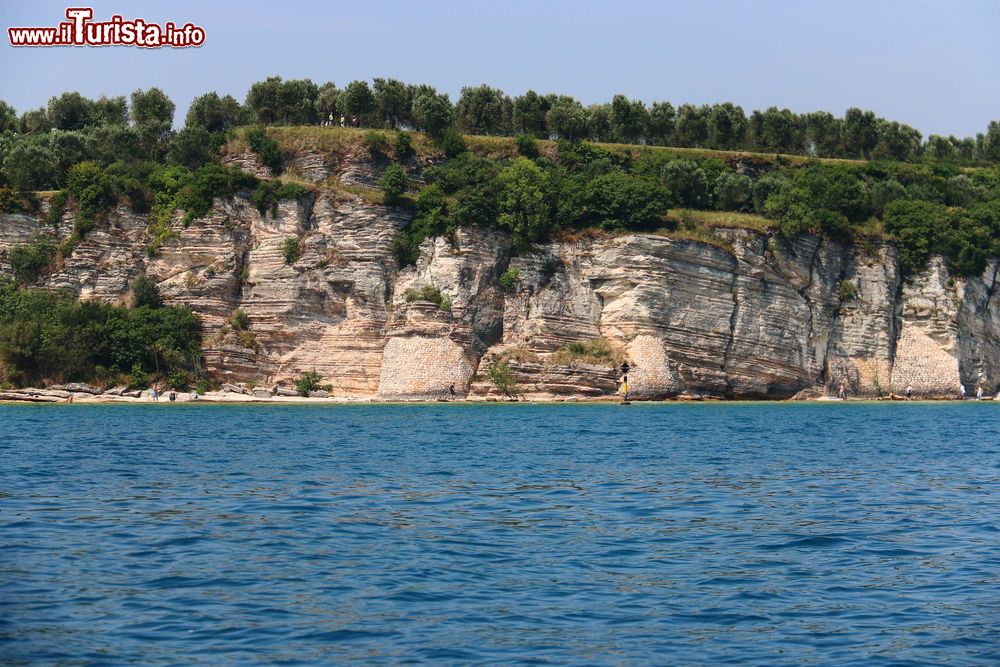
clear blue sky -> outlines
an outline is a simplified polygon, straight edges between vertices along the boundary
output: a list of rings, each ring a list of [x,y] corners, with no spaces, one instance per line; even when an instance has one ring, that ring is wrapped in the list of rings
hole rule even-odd
[[[462,86],[486,82],[516,96],[528,89],[573,95],[585,103],[605,102],[618,92],[647,101],[707,103],[733,101],[748,111],[773,105],[801,112],[823,109],[841,115],[848,106],[858,106],[914,126],[925,134],[974,135],[1000,116],[1000,2],[993,0],[930,2],[923,0],[814,0],[568,1],[527,0],[390,2],[295,0],[224,2],[92,2],[97,20],[117,13],[158,23],[191,21],[206,28],[207,44],[197,49],[78,48],[12,49],[5,32],[10,25],[54,25],[63,18],[66,2],[4,0],[0,6],[4,32],[0,49],[1,97],[20,111],[44,105],[50,96],[72,89],[89,96],[125,94],[154,85],[163,88],[177,104],[180,122],[193,96],[212,90],[243,99],[250,84],[271,74],[343,85],[352,79],[389,76],[413,83],[430,83],[456,98]]]

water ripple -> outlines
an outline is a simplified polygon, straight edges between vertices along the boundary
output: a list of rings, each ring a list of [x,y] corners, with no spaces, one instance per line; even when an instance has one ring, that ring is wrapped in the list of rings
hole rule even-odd
[[[1000,430],[1000,413],[993,404],[944,405],[634,405],[626,411],[611,405],[349,406],[0,406],[0,660],[6,664],[532,664],[565,665],[730,664],[753,665],[868,664],[1000,664],[1000,449],[982,441]]]

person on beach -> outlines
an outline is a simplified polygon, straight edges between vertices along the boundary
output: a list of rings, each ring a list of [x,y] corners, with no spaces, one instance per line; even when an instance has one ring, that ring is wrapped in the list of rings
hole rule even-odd
[[[838,398],[842,400],[846,399],[846,386],[843,381],[839,383],[838,394]]]
[[[169,401],[171,402],[175,402],[177,397],[176,392],[172,391],[169,394]]]
[[[449,391],[451,396],[455,396],[456,395],[455,386],[454,384],[451,384],[449,388]]]
[[[158,402],[158,392],[157,385],[153,384],[150,388],[150,397],[153,402]]]
[[[960,383],[959,387],[960,391],[960,400],[965,400],[966,396],[966,388],[963,383]]]
[[[905,391],[907,401],[908,400],[912,400],[912,385],[908,385]]]
[[[984,392],[983,387],[981,384],[977,386],[976,393],[976,400],[982,400],[983,394]]]

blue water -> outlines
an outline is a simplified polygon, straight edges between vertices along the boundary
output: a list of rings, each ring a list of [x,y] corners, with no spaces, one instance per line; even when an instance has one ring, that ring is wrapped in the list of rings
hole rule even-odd
[[[330,664],[838,664],[1000,665],[1000,404],[866,404],[283,406],[0,406],[0,662],[7,664]]]

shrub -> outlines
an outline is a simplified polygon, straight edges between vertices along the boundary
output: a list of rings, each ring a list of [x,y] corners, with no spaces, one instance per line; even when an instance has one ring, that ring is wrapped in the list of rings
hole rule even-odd
[[[441,139],[440,144],[443,151],[448,158],[454,158],[468,151],[464,139],[461,134],[453,130],[450,130],[445,132]]]
[[[366,131],[363,137],[362,142],[371,157],[376,160],[384,158],[386,154],[388,146],[388,141],[382,133],[374,130]]]
[[[250,329],[250,321],[245,311],[241,309],[236,309],[229,318],[229,323],[235,331],[245,331]]]
[[[155,309],[144,306],[130,310],[95,301],[80,301],[67,294],[39,289],[16,289],[12,283],[0,281],[0,366],[15,373],[25,382],[50,381],[86,381],[128,373],[135,382],[152,373],[169,374],[176,371],[192,372],[201,356],[201,327],[199,319],[188,309],[169,306]]]
[[[597,339],[573,341],[556,351],[549,359],[550,363],[561,365],[568,365],[578,362],[594,364],[614,363],[614,353],[607,341],[601,337]]]
[[[49,269],[56,252],[55,244],[47,236],[37,235],[27,243],[16,245],[10,249],[8,258],[11,265],[13,274],[16,281],[21,284],[26,284],[35,282]]]
[[[282,173],[284,160],[280,148],[275,140],[268,135],[262,127],[255,127],[246,131],[245,137],[252,151],[260,157],[262,163],[270,169],[274,175],[278,175]]]
[[[0,187],[0,213],[11,213],[28,212],[33,208],[28,200],[23,196],[8,187]]]
[[[412,145],[412,140],[411,135],[405,132],[398,132],[396,136],[395,151],[396,155],[399,160],[405,160],[414,156],[416,152]]]
[[[298,261],[301,255],[300,240],[296,237],[288,237],[283,241],[282,248],[282,252],[284,259],[286,265],[291,265]]]
[[[408,288],[404,294],[407,302],[425,301],[435,304],[440,310],[450,311],[452,307],[452,300],[450,296],[444,293],[437,287],[430,285],[425,285],[418,289],[414,288]]]
[[[847,280],[843,280],[838,283],[838,297],[841,302],[847,302],[855,300],[858,298],[858,292],[857,287],[853,281]]]
[[[50,208],[46,215],[46,222],[55,229],[58,230],[65,208],[69,195],[65,190],[60,190],[53,198],[50,203]]]
[[[211,391],[211,386],[208,380],[204,378],[197,381],[194,385],[194,390],[199,394],[203,395]]]
[[[515,375],[511,370],[508,362],[496,360],[487,368],[487,376],[491,383],[505,396],[509,398],[517,398],[517,383]]]
[[[308,398],[309,392],[317,389],[322,378],[315,370],[303,373],[295,382],[296,389],[299,395]]]
[[[163,302],[156,282],[147,276],[141,276],[134,281],[131,288],[132,301],[133,307],[142,307],[159,308],[163,306]]]
[[[386,169],[380,182],[380,186],[385,196],[385,203],[391,205],[397,204],[406,189],[406,175],[402,166],[398,163],[394,163]]]
[[[537,141],[531,136],[522,134],[515,137],[515,144],[520,155],[530,159],[536,158],[539,154]]]
[[[288,183],[278,180],[274,181],[260,181],[249,199],[263,217],[269,210],[272,217],[277,217],[279,201],[283,199],[297,199],[306,195],[310,191],[298,183]]]
[[[190,376],[187,372],[180,370],[175,370],[168,375],[167,380],[168,386],[175,391],[183,391],[188,388],[190,381]]]
[[[520,271],[516,268],[509,268],[499,277],[499,283],[504,290],[511,291],[515,289],[520,279]]]
[[[714,195],[716,206],[719,210],[740,211],[747,211],[751,209],[753,204],[752,191],[752,181],[748,176],[731,172],[722,172],[715,183]]]

